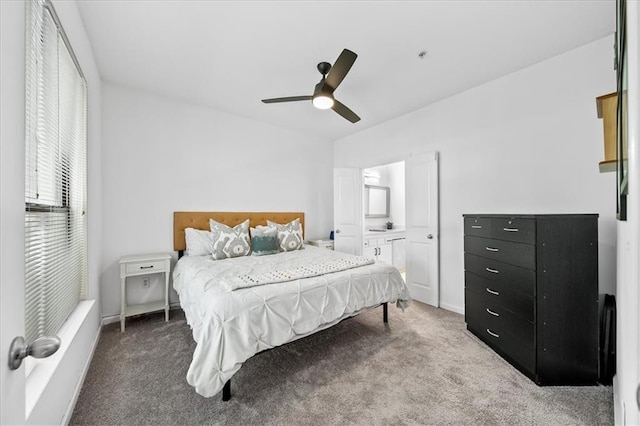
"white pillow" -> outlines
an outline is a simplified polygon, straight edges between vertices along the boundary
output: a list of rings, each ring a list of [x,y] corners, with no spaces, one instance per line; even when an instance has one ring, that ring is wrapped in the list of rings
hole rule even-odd
[[[213,236],[211,232],[206,230],[200,230],[192,228],[185,228],[186,254],[189,256],[210,255],[212,253],[213,243]]]
[[[220,260],[222,259],[249,255],[251,250],[249,232],[249,219],[231,228],[210,218],[210,226],[213,237],[213,246],[211,252],[214,260]]]
[[[277,229],[278,241],[281,251],[291,251],[304,248],[303,245],[303,234],[299,218],[297,218],[292,221],[283,225],[267,220],[267,226],[275,226]]]

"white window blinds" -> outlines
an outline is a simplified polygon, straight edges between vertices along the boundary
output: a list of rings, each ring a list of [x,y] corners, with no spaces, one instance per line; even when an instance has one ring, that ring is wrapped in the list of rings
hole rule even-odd
[[[25,218],[25,338],[28,343],[41,336],[55,334],[81,299],[86,297],[87,275],[86,152],[87,89],[85,80],[49,1],[27,1],[25,105],[26,143]]]

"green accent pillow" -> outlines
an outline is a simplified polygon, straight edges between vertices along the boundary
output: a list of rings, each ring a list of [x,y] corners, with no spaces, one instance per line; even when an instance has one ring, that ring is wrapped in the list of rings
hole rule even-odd
[[[279,245],[277,235],[277,230],[275,227],[267,226],[258,226],[255,228],[250,228],[252,248],[252,255],[258,256],[274,254],[279,252]]]

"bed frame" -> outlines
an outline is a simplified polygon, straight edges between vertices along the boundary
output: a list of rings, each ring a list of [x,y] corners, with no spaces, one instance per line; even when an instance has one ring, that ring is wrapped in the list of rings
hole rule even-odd
[[[182,257],[186,248],[185,228],[192,228],[202,230],[210,230],[209,218],[228,226],[232,227],[237,225],[249,218],[252,227],[259,225],[267,225],[267,220],[278,223],[284,224],[299,218],[303,233],[305,236],[305,216],[303,212],[174,212],[174,222],[173,226],[174,242],[174,250],[178,252],[178,258]],[[225,384],[222,393],[222,401],[228,401],[231,397],[231,380],[229,379]],[[388,324],[388,302],[382,303],[383,311],[383,322]]]

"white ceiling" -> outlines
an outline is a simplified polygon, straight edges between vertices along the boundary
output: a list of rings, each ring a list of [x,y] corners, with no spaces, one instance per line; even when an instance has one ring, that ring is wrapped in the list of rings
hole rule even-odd
[[[510,73],[613,33],[615,25],[615,1],[605,1],[369,1],[166,1],[137,0],[131,1],[85,1],[78,4],[103,80],[215,108],[220,110],[334,140],[405,114],[439,100]],[[322,61],[333,63],[344,47],[359,55],[352,69],[335,93],[335,97],[363,118],[354,125],[332,111],[316,110],[309,101],[265,105],[259,101],[264,98],[312,94],[313,86],[322,78],[315,66]],[[417,56],[422,50],[429,51],[423,60]]]

